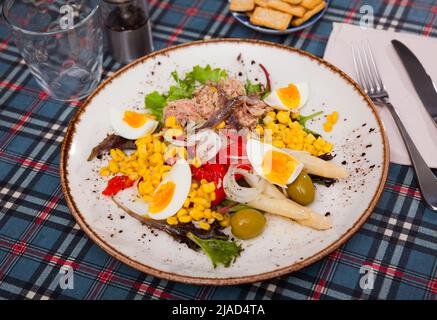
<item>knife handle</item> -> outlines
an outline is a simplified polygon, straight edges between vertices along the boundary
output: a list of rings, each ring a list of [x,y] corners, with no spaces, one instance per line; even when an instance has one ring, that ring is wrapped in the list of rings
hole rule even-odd
[[[416,173],[417,179],[423,198],[427,204],[433,211],[437,211],[437,179],[420,154],[414,143],[403,124],[396,110],[392,104],[388,101],[384,101],[385,105],[387,106],[397,125],[406,146]]]

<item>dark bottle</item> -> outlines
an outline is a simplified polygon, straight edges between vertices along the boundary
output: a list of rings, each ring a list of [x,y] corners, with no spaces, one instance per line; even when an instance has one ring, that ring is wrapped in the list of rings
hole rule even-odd
[[[147,3],[145,0],[104,0],[101,6],[103,21],[107,31],[110,48],[112,54],[117,61],[123,64],[128,63],[153,51],[153,41]]]

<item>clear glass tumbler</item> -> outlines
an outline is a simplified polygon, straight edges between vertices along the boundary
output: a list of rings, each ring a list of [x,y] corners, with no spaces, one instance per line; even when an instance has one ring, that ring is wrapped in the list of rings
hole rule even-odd
[[[5,20],[12,30],[14,41],[35,78],[44,90],[52,97],[58,100],[65,101],[79,100],[90,94],[100,81],[102,72],[103,48],[102,31],[99,10],[99,0],[84,0],[66,1],[54,0],[50,1],[44,0],[4,0],[2,12]]]

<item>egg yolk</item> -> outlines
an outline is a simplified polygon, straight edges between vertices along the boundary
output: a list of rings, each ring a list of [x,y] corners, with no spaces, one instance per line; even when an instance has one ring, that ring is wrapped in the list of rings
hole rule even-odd
[[[299,163],[295,158],[285,153],[274,150],[270,150],[264,154],[262,162],[262,168],[265,178],[272,183],[278,184],[284,186],[286,185],[290,177],[296,169]]]
[[[288,87],[282,88],[281,88],[276,91],[279,98],[284,105],[291,109],[293,109],[299,107],[300,103],[300,93],[297,87],[293,84],[289,84]]]
[[[174,195],[175,187],[176,186],[174,182],[170,181],[168,181],[160,186],[155,192],[152,200],[149,207],[149,212],[153,214],[158,213],[165,209],[169,204]]]
[[[145,114],[134,112],[136,111],[125,111],[123,121],[127,123],[130,127],[134,128],[138,128],[142,126],[146,123],[147,119],[147,117]]]

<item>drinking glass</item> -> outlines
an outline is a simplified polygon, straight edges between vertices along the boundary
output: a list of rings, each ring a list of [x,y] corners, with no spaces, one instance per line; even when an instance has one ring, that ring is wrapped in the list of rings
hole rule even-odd
[[[52,1],[42,0],[4,0],[2,12],[5,20],[12,30],[13,39],[22,56],[39,85],[52,97],[58,100],[65,101],[79,100],[87,96],[94,90],[101,78],[102,70],[103,45],[101,25],[99,14],[99,0]]]

